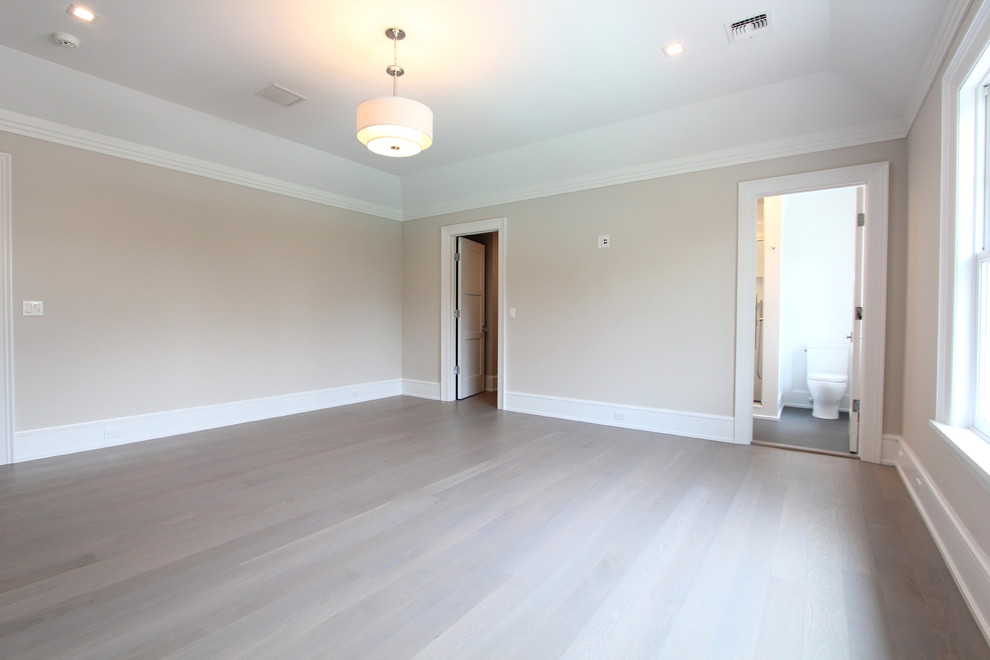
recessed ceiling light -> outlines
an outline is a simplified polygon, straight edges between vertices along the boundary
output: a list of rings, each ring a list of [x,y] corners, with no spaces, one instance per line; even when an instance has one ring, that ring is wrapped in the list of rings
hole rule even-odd
[[[68,8],[67,13],[86,22],[92,22],[99,16],[92,11],[84,7],[73,4]]]
[[[673,42],[665,46],[662,49],[666,57],[673,57],[682,54],[684,51],[684,45],[680,42]]]

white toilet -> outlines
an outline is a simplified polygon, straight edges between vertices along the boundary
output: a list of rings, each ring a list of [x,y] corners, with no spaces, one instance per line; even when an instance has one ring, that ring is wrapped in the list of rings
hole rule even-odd
[[[807,385],[811,394],[814,417],[822,419],[837,419],[839,404],[848,387],[850,343],[818,343],[807,345]]]

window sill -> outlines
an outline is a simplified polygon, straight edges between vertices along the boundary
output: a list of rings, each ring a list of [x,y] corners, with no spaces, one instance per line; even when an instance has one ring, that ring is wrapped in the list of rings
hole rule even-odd
[[[990,493],[990,444],[981,436],[971,429],[947,425],[933,420],[929,422],[933,427],[947,442],[970,472],[986,491]]]

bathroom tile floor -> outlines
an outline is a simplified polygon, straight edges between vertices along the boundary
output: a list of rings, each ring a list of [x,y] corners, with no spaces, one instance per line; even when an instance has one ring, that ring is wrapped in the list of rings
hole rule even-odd
[[[837,420],[824,420],[813,417],[810,409],[785,407],[779,420],[754,419],[753,440],[754,444],[763,444],[821,452],[852,456],[848,450],[849,414],[841,411]]]

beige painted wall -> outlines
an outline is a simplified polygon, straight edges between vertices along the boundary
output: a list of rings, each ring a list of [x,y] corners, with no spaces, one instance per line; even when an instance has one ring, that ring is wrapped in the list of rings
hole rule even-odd
[[[899,140],[584,191],[411,221],[403,223],[403,377],[424,381],[439,382],[439,330],[440,226],[506,216],[508,305],[517,308],[518,317],[508,320],[508,383],[499,382],[507,391],[556,396],[697,413],[733,415],[737,190],[740,181],[881,161],[891,162],[891,195],[888,312],[884,431],[899,433],[903,347],[906,187],[906,143]],[[609,233],[613,247],[597,249],[597,235]]]
[[[396,222],[1,132],[0,151],[12,155],[14,300],[43,300],[44,317],[14,316],[14,346],[16,425],[22,430],[191,407],[396,378],[400,377],[401,227]]]
[[[986,492],[963,465],[946,442],[928,423],[936,416],[937,337],[938,333],[939,279],[941,144],[941,110],[940,85],[935,85],[925,101],[908,137],[910,173],[909,183],[907,301],[906,315],[907,325],[905,361],[909,368],[905,371],[903,440],[910,447],[975,540],[983,549],[990,549],[990,522]]]

